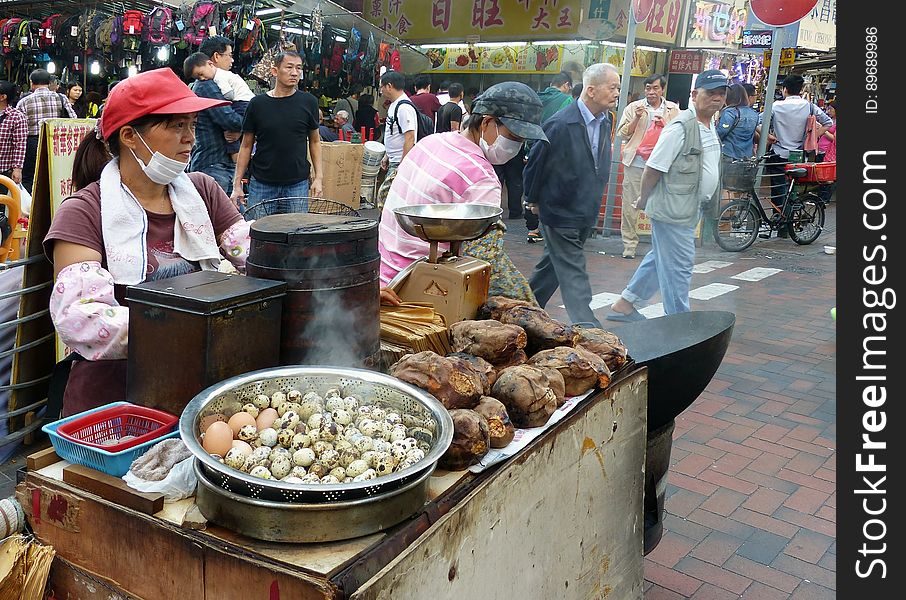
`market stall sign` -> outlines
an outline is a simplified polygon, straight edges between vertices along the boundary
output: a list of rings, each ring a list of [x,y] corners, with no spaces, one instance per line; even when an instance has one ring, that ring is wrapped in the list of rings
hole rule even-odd
[[[364,0],[363,12],[366,19],[377,27],[403,40],[420,42],[437,41],[463,40],[470,35],[479,35],[482,41],[501,39],[546,39],[573,36],[577,33],[581,18],[583,0]]]
[[[561,69],[564,49],[562,45],[546,45],[528,44],[523,46],[467,47],[433,48],[428,50],[427,54],[432,63],[431,72],[509,73],[520,74],[558,73]]]
[[[668,69],[668,73],[683,74],[697,74],[703,72],[703,53],[699,51],[691,51],[675,50],[671,52]]]
[[[637,23],[642,23],[646,21],[650,15],[653,9],[655,0],[632,0],[632,9]]]
[[[739,49],[741,45],[747,17],[746,0],[731,0],[727,2],[720,2],[709,0],[696,0],[691,10],[690,19],[687,30],[686,47],[703,48]]]
[[[636,28],[636,38],[637,42],[641,40],[671,44],[675,42],[684,7],[684,0],[651,0],[652,7],[649,16]],[[630,0],[611,0],[609,19],[617,25],[616,35],[626,36],[629,18]]]
[[[815,7],[819,0],[751,0],[751,10],[759,20],[768,25],[780,27],[794,23],[809,14]]]
[[[783,67],[795,65],[795,48],[784,48],[781,52],[780,66]],[[769,50],[764,53],[763,67],[770,67],[772,52]]]
[[[773,30],[744,30],[741,47],[744,49],[766,49],[771,48],[773,37]]]
[[[645,77],[654,74],[654,69],[657,52],[635,48],[633,54],[631,76],[636,77]],[[625,48],[610,46],[604,46],[603,62],[614,65],[621,73],[623,68],[625,52]]]
[[[823,51],[828,51],[836,47],[836,0],[820,0],[810,14],[799,21],[798,36],[796,46],[807,49]]]

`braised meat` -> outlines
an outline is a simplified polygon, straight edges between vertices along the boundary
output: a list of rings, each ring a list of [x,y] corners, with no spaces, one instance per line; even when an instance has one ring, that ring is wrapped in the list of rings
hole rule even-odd
[[[473,408],[485,389],[479,374],[467,361],[457,358],[447,358],[430,351],[425,351],[419,353],[406,355],[390,367],[389,374],[401,380],[412,384],[432,394],[448,409],[461,408]]]
[[[565,391],[567,396],[575,396],[580,395],[595,387],[605,388],[610,382],[611,373],[603,359],[583,348],[559,347],[552,349],[544,350],[532,356],[528,361],[531,366],[556,368],[563,377],[565,384]]]
[[[484,359],[493,364],[505,363],[511,359],[516,352],[525,348],[527,343],[526,332],[520,327],[516,325],[507,325],[495,320],[467,320],[452,324],[449,329],[452,337],[452,347],[455,352],[464,352]]]

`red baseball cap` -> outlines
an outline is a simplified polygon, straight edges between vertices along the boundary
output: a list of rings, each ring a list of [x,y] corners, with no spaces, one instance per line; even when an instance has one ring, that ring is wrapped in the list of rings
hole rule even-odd
[[[140,73],[130,77],[117,84],[110,93],[104,106],[101,121],[101,130],[103,137],[107,139],[122,127],[145,115],[154,114],[185,114],[230,104],[229,101],[198,97],[170,68],[161,68]]]

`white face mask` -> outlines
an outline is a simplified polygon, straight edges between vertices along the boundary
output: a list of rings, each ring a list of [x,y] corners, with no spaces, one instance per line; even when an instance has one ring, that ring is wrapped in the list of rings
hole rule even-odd
[[[516,141],[499,134],[499,128],[495,120],[495,126],[498,134],[497,138],[493,144],[488,144],[482,135],[480,139],[480,146],[489,162],[493,165],[503,165],[519,153],[523,145],[523,142]]]
[[[148,164],[146,164],[130,149],[135,159],[137,160],[146,176],[154,182],[163,185],[168,185],[178,177],[183,174],[188,166],[188,162],[182,162],[177,160],[171,159],[156,151],[152,151],[140,134],[136,132],[139,138],[152,155]]]

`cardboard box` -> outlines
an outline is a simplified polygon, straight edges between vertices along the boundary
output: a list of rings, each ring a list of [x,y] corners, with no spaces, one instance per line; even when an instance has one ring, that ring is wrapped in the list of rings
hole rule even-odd
[[[354,209],[358,209],[360,205],[362,166],[364,148],[363,144],[354,144],[347,142],[321,142],[323,178],[323,198],[344,204]]]

